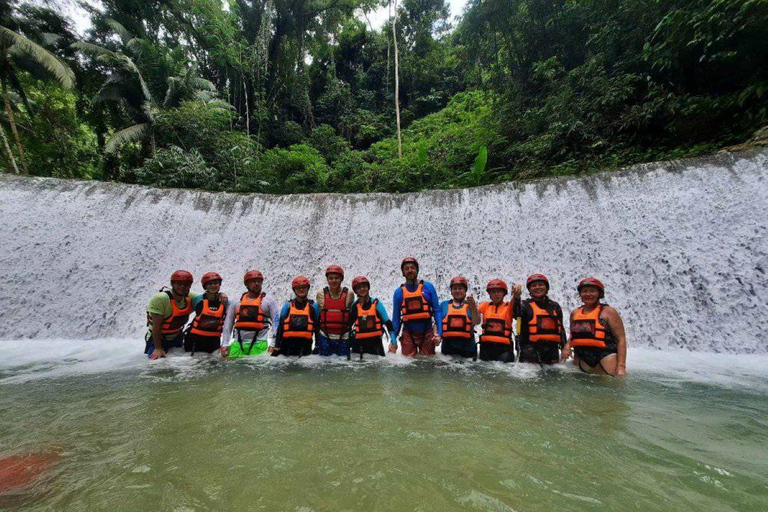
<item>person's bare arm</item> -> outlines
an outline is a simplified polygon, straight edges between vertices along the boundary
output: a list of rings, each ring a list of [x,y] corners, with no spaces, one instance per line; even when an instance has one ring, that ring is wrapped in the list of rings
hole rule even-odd
[[[625,330],[622,319],[616,310],[612,307],[605,307],[603,312],[617,343],[617,361],[616,376],[622,376],[626,375],[626,366],[627,346]]]
[[[469,309],[470,314],[473,327],[474,326],[479,325],[481,322],[480,314],[478,310],[476,300],[475,302],[474,296],[470,295],[467,298],[467,302]]]
[[[151,313],[152,329],[152,335],[154,346],[154,350],[149,359],[153,360],[165,357],[165,353],[162,347],[163,338],[162,333],[162,325],[164,322],[164,318],[162,314],[155,313]]]
[[[562,348],[561,355],[561,362],[565,362],[571,355],[571,337],[569,332],[568,338],[565,344]],[[575,310],[570,313],[570,323],[572,323]]]

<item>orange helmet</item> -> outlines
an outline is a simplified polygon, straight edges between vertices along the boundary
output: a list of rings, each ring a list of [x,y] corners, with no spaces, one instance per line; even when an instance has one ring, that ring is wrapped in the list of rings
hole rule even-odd
[[[310,283],[309,279],[303,276],[298,276],[292,280],[291,286],[293,290],[294,288],[305,286],[306,287],[310,287]]]
[[[213,272],[209,272],[204,274],[201,280],[201,283],[204,288],[208,283],[210,283],[216,281],[217,281],[221,282],[222,280],[221,276],[217,273]]]
[[[340,266],[336,265],[331,265],[326,268],[325,275],[327,276],[330,274],[339,274],[343,280],[344,276],[344,271]]]
[[[417,260],[415,258],[411,257],[407,257],[402,260],[401,265],[401,272],[405,264],[410,263],[415,265],[418,272],[419,268],[419,264]]]
[[[534,274],[529,276],[526,283],[526,287],[530,290],[531,284],[535,282],[541,282],[545,283],[548,292],[550,287],[548,279],[544,275],[540,274]]]
[[[245,284],[250,280],[255,279],[262,280],[262,282],[264,278],[263,275],[260,271],[256,270],[250,270],[245,273],[243,280],[244,284]]]
[[[174,282],[186,283],[193,284],[193,275],[189,272],[185,270],[176,270],[172,275],[170,280],[172,284]]]
[[[503,290],[505,295],[508,293],[508,289],[507,285],[503,280],[499,279],[494,279],[489,281],[487,285],[486,290],[489,292],[494,289],[498,289]]]
[[[576,290],[580,292],[583,287],[588,286],[592,286],[598,288],[599,292],[599,298],[603,298],[604,294],[605,288],[602,282],[597,279],[593,277],[587,277],[589,278],[582,279],[579,283]]]
[[[454,285],[459,285],[464,286],[465,290],[469,289],[468,288],[468,282],[466,278],[459,276],[460,277],[455,277],[451,280],[450,285],[451,289]]]
[[[370,289],[370,283],[366,276],[360,276],[356,277],[352,280],[352,289],[355,290],[358,286],[363,285],[367,285]]]

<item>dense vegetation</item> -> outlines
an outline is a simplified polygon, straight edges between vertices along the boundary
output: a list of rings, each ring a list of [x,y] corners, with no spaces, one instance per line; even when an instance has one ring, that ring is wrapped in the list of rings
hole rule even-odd
[[[106,0],[90,12],[92,29],[82,38],[73,33],[71,21],[49,8],[7,0],[0,5],[0,76],[3,96],[1,165],[9,171],[45,176],[104,179],[164,186],[283,193],[319,191],[407,191],[425,188],[465,186],[555,174],[574,173],[644,161],[697,154],[743,140],[768,122],[768,0],[471,0],[458,23],[452,27],[444,0],[405,0],[395,4],[402,130],[402,157],[398,156],[394,91],[394,49],[391,24],[375,31],[364,15],[381,5],[381,0],[231,0],[225,5],[219,0]]]

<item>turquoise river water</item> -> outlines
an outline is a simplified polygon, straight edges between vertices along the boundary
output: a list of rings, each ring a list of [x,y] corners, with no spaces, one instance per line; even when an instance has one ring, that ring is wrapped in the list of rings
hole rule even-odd
[[[51,453],[59,459],[30,486],[0,493],[0,510],[145,510],[428,511],[433,510],[564,511],[751,511],[768,510],[768,356],[725,355],[643,349],[630,350],[627,379],[585,376],[568,364],[544,369],[535,366],[451,361],[440,356],[432,360],[408,360],[399,356],[361,362],[310,357],[289,361],[279,357],[227,362],[205,356],[176,356],[152,365],[141,355],[135,341],[115,340],[63,341],[0,341],[0,455]]]

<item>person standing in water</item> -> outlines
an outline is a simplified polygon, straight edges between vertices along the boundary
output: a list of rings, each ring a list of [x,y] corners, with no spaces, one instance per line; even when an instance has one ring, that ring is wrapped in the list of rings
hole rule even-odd
[[[350,293],[346,287],[342,288],[341,284],[344,278],[344,271],[339,265],[330,265],[326,270],[327,286],[316,293],[316,303],[320,309],[320,317],[319,330],[316,341],[318,355],[324,356],[336,355],[349,356],[349,334],[348,330],[351,306],[354,301],[354,293]]]
[[[320,310],[317,304],[308,298],[310,283],[309,279],[303,276],[299,276],[292,281],[292,287],[295,297],[284,304],[281,310],[278,320],[278,329],[275,342],[275,347],[272,355],[281,355],[289,356],[293,355],[304,356],[311,354],[313,338],[317,335],[320,317]]]
[[[480,315],[473,296],[467,296],[468,282],[464,277],[454,277],[450,283],[452,299],[443,301],[440,306],[442,321],[442,337],[441,350],[444,355],[454,355],[462,357],[477,359],[477,349],[475,339],[474,326],[480,324]]]
[[[581,280],[577,287],[583,305],[572,312],[570,316],[570,337],[562,351],[561,360],[566,361],[574,349],[574,364],[587,373],[626,376],[626,358],[627,346],[624,326],[621,317],[615,309],[599,301],[604,297],[605,286],[597,279],[592,277]]]
[[[262,290],[264,277],[259,270],[250,270],[245,273],[243,281],[247,291],[241,295],[240,300],[234,302],[229,306],[223,329],[222,347],[221,351],[223,356],[233,359],[245,356],[255,356],[274,351],[274,335],[270,336],[274,331],[279,311],[277,303]]]
[[[364,353],[384,356],[385,353],[381,337],[387,331],[390,337],[390,351],[396,352],[397,344],[394,328],[383,305],[376,299],[371,298],[369,294],[370,282],[364,275],[353,278],[352,285],[353,290],[357,296],[357,300],[352,304],[349,325],[349,329],[352,352],[360,354],[360,359]]]
[[[171,276],[171,290],[164,288],[152,296],[146,310],[148,331],[145,336],[145,353],[153,360],[165,357],[167,352],[173,347],[181,347],[183,343],[183,330],[192,311],[192,301],[198,294],[190,291],[193,280],[192,274],[185,270],[177,270]]]
[[[415,258],[407,257],[401,262],[401,270],[406,282],[395,290],[393,298],[393,324],[396,335],[402,327],[401,341],[402,347],[402,354],[406,356],[415,356],[416,354],[435,355],[435,347],[439,345],[442,334],[442,319],[440,315],[440,302],[436,291],[432,283],[418,279],[419,265]]]
[[[513,325],[513,303],[503,301],[508,292],[507,284],[501,279],[492,279],[486,286],[491,300],[480,304],[478,309],[483,318],[482,331],[480,338],[480,359],[484,361],[501,361],[505,363],[514,362]],[[520,297],[522,290],[521,285],[516,285],[513,289],[513,297],[516,299]]]
[[[200,281],[206,293],[196,296],[192,301],[192,305],[195,315],[184,337],[184,351],[193,354],[197,351],[212,353],[221,347],[221,337],[227,306],[227,301],[222,299],[220,291],[222,279],[218,273],[208,271]]]
[[[548,279],[543,274],[534,274],[527,278],[526,287],[532,297],[520,303],[519,299],[514,300],[520,323],[520,334],[518,338],[518,362],[549,364],[557,363],[560,359],[559,349],[566,343],[566,336],[563,321],[563,312],[559,304],[549,298],[548,294],[550,287]]]

